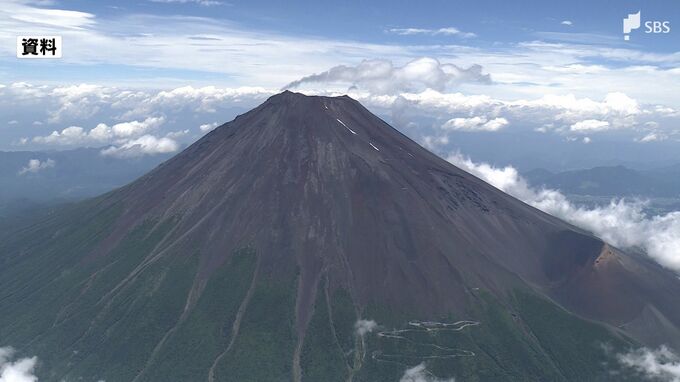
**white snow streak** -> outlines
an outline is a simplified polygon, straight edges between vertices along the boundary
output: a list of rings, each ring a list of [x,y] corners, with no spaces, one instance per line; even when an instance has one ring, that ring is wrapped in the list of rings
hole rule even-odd
[[[339,119],[336,118],[337,121],[341,124],[348,130],[353,134],[356,135],[357,133],[348,127],[344,122]]]

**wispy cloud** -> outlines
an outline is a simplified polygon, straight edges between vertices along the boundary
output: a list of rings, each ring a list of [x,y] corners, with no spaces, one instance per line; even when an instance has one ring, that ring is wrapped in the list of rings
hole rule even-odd
[[[667,140],[668,136],[660,132],[652,132],[647,134],[641,138],[638,139],[638,142],[644,143],[651,142]]]
[[[214,123],[209,123],[200,125],[199,127],[200,131],[206,133],[211,131],[215,129],[219,124],[218,122],[212,122]]]
[[[449,36],[456,36],[466,38],[476,37],[476,33],[467,32],[463,32],[458,29],[454,27],[446,27],[442,28],[435,29],[419,28],[391,28],[386,31],[393,34],[409,36],[410,35],[427,35],[436,36],[440,35]]]
[[[62,30],[81,32],[95,24],[95,15],[91,13],[71,10],[36,7],[32,1],[16,0],[9,0],[4,2],[0,14],[0,24],[3,28],[12,27],[19,28],[26,31],[28,25],[31,25],[44,28],[57,28],[57,30]]]

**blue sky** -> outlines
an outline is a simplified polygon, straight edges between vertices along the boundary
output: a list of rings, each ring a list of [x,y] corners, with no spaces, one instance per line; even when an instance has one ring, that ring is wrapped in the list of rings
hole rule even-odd
[[[563,149],[578,143],[602,151],[598,146],[615,142],[645,146],[653,154],[672,152],[680,137],[680,54],[680,3],[673,1],[456,1],[294,2],[288,1],[146,0],[127,1],[7,0],[0,12],[0,116],[0,150],[59,149],[83,146],[144,147],[137,155],[177,149],[201,136],[213,125],[255,105],[291,83],[295,90],[311,94],[350,94],[421,143],[442,154],[460,148],[455,142],[483,141],[493,134],[521,135]],[[61,35],[65,41],[62,60],[17,60],[15,48],[16,35]],[[671,31],[666,34],[645,34],[644,27],[632,32],[630,42],[623,39],[622,18],[639,10],[644,21],[670,21]],[[133,134],[121,135],[122,127],[136,129]]]
[[[642,10],[643,20],[670,20],[680,17],[680,3],[673,1],[526,1],[510,2],[493,0],[475,1],[430,1],[418,6],[410,1],[378,1],[362,4],[351,2],[318,1],[312,2],[266,1],[231,2],[216,0],[144,0],[111,2],[101,1],[31,1],[9,0],[18,5],[18,11],[9,6],[5,16],[11,18],[27,10],[39,8],[68,10],[76,14],[69,20],[76,23],[63,29],[83,28],[121,39],[161,33],[165,35],[184,35],[181,28],[199,35],[216,33],[213,23],[225,27],[217,34],[229,32],[271,35],[302,40],[340,41],[401,47],[416,46],[421,54],[437,54],[444,50],[451,56],[462,49],[442,49],[441,46],[461,46],[500,52],[515,49],[515,44],[531,41],[566,42],[663,54],[677,52],[678,40],[673,34],[644,34],[641,29],[633,32],[633,39],[627,43],[622,40],[621,20],[626,14]],[[168,78],[206,83],[244,84],[237,74],[216,76],[214,67],[191,69],[189,65],[169,62],[164,65],[156,65],[106,56],[107,42],[93,40],[92,46],[78,48],[105,51],[83,57],[69,56],[61,62],[29,63],[6,57],[1,61],[0,78],[7,80],[72,81],[83,80],[105,82],[142,78]],[[8,28],[27,33],[43,29],[40,22],[14,22]],[[616,66],[622,65],[621,61],[595,56],[588,61]],[[229,55],[213,54],[225,66],[229,65]],[[456,34],[433,32],[453,27],[462,33]],[[395,30],[422,29],[423,33],[403,34]],[[66,54],[73,52],[72,40],[66,39]],[[375,58],[381,51],[368,51],[363,58]],[[249,57],[251,65],[267,65],[254,57]],[[235,57],[242,52],[225,44],[222,49],[232,49]],[[80,68],[74,69],[73,62],[89,64]],[[59,32],[59,20],[50,31]],[[660,67],[677,64],[661,62]],[[200,29],[201,20],[206,21]],[[35,21],[40,17],[30,17]]]
[[[571,1],[567,2],[551,1],[507,1],[485,0],[480,1],[429,1],[417,6],[413,1],[377,1],[360,3],[354,2],[321,1],[307,2],[273,1],[256,1],[238,2],[216,1],[211,6],[192,1],[182,2],[121,1],[114,6],[105,2],[81,1],[67,1],[59,2],[66,8],[92,13],[102,17],[119,17],[132,13],[144,13],[168,16],[177,15],[215,18],[237,23],[244,28],[268,30],[278,33],[348,39],[368,42],[405,43],[401,38],[383,32],[391,28],[439,28],[454,25],[460,30],[471,31],[480,37],[476,43],[515,42],[535,38],[535,32],[590,33],[620,37],[621,19],[628,13],[644,9],[646,18],[664,20],[680,10],[676,1]],[[645,38],[641,36],[647,47],[660,50],[674,50],[671,39]],[[411,43],[431,43],[437,41],[444,43],[451,39],[444,36],[436,38],[422,36],[411,39]],[[573,21],[573,28],[559,24],[565,20]]]

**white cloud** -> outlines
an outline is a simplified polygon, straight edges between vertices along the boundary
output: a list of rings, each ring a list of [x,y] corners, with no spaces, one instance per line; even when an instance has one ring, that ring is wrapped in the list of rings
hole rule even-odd
[[[435,376],[430,372],[426,368],[425,363],[421,363],[414,367],[407,369],[404,373],[399,382],[455,382],[455,378],[447,379],[441,379]]]
[[[111,131],[114,136],[124,138],[142,135],[149,130],[157,127],[161,125],[164,121],[164,117],[150,117],[142,121],[135,121],[120,123],[116,124],[111,127]]]
[[[572,94],[560,95],[544,95],[538,98],[507,100],[481,95],[439,91],[430,88],[414,92],[399,90],[393,87],[427,87],[422,81],[433,81],[447,77],[431,76],[418,77],[416,69],[402,70],[411,64],[396,67],[387,62],[387,75],[381,75],[381,63],[376,63],[375,71],[364,68],[359,71],[364,90],[353,88],[348,93],[374,111],[392,113],[392,121],[398,128],[421,118],[431,118],[435,121],[426,125],[421,123],[418,140],[425,136],[437,136],[439,142],[445,141],[442,134],[449,130],[490,131],[508,128],[513,120],[512,128],[538,131],[557,134],[597,134],[625,129],[644,132],[640,137],[653,132],[659,140],[680,135],[680,131],[675,128],[675,116],[657,105],[643,105],[623,93],[609,93],[600,99],[581,98]],[[23,83],[14,83],[0,90],[0,102],[13,110],[25,110],[25,115],[19,114],[20,123],[35,121],[34,110],[56,110],[45,117],[54,123],[58,120],[74,120],[66,128],[48,133],[44,131],[27,142],[37,145],[59,145],[64,146],[120,144],[119,139],[132,139],[147,134],[161,136],[192,122],[185,119],[186,114],[231,113],[235,110],[251,108],[276,92],[271,89],[252,87],[224,88],[213,86],[198,87],[188,86],[160,91],[104,87],[85,84],[70,86],[40,86]],[[11,137],[5,141],[17,144],[27,133],[20,129],[4,133]],[[96,123],[101,119],[112,119],[118,123]],[[444,129],[438,132],[426,131],[443,125]],[[81,127],[84,122],[96,127],[88,129]],[[601,126],[588,124],[598,120]],[[338,95],[331,91],[321,95]],[[306,93],[319,94],[306,89]],[[656,124],[651,130],[651,121]]]
[[[339,65],[324,72],[303,77],[288,84],[285,88],[297,88],[303,85],[312,84],[335,84],[367,90],[375,94],[392,94],[403,91],[420,91],[428,88],[432,89],[443,90],[452,85],[469,82],[482,83],[491,83],[490,75],[482,73],[482,67],[478,65],[471,65],[466,69],[450,63],[441,64],[436,58],[424,57],[409,62],[402,66],[396,66],[389,60],[379,59],[365,60],[355,66]]]
[[[610,122],[593,119],[589,119],[581,121],[575,123],[570,126],[570,130],[576,132],[593,132],[606,130],[610,128]]]
[[[560,117],[594,116],[594,115],[605,116],[627,116],[636,115],[641,112],[638,102],[625,94],[617,92],[607,94],[602,102],[595,101],[589,98],[578,98],[574,94],[560,95],[546,95],[540,98],[533,100],[520,100],[508,103],[513,106],[553,109],[560,111]]]
[[[2,347],[0,350],[0,382],[34,382],[39,380],[34,374],[37,361],[37,357],[23,358],[13,360],[15,353],[14,349],[10,347]]]
[[[632,369],[647,378],[667,382],[680,382],[680,357],[666,347],[662,346],[656,350],[644,348],[618,355],[617,357],[620,363]]]
[[[496,106],[502,106],[501,102],[485,95],[465,95],[459,92],[453,93],[448,93],[440,92],[432,89],[428,89],[418,93],[402,93],[397,97],[391,99],[391,105],[400,99],[406,101],[411,105],[421,108],[426,111],[436,110],[453,113],[458,112],[471,112],[477,110],[487,110]]]
[[[185,136],[189,134],[189,130],[188,129],[184,129],[186,130],[173,131],[166,134],[166,137],[173,139],[177,139]]]
[[[621,93],[609,93],[600,101],[596,101],[589,98],[578,98],[574,94],[560,95],[547,95],[534,99],[527,99],[507,100],[497,99],[484,95],[467,95],[460,93],[446,93],[431,89],[416,93],[403,92],[398,95],[411,104],[429,111],[466,112],[482,111],[497,112],[501,110],[521,116],[532,115],[539,112],[541,117],[552,120],[556,119],[570,121],[574,123],[585,119],[606,118],[616,121],[616,125],[624,125],[628,118],[635,117],[643,113],[637,101]],[[398,98],[387,99],[393,105]]]
[[[33,138],[33,142],[41,144],[50,144],[73,145],[82,143],[86,138],[87,134],[83,128],[78,126],[71,126],[64,129],[60,132],[55,130],[50,135],[44,136],[37,136]]]
[[[422,145],[431,150],[435,150],[440,147],[449,144],[450,141],[447,135],[437,135],[433,136],[431,135],[423,136]]]
[[[355,328],[356,334],[360,335],[358,336],[363,336],[368,333],[372,332],[376,327],[377,329],[377,323],[373,320],[367,320],[359,319],[355,324]]]
[[[588,144],[592,142],[592,139],[589,137],[585,137],[582,139],[583,143]]]
[[[449,120],[441,126],[443,129],[469,131],[496,131],[501,129],[508,124],[507,119],[500,117],[489,120],[484,117],[477,117],[465,118],[454,118]]]
[[[451,163],[489,183],[499,189],[547,213],[592,232],[607,242],[619,247],[628,248],[634,247],[643,249],[648,255],[662,265],[680,273],[680,212],[673,212],[663,215],[648,216],[644,211],[645,204],[641,202],[629,202],[623,199],[610,201],[608,205],[591,208],[579,207],[573,204],[559,190],[543,189],[532,189],[513,167],[495,168],[485,163],[475,163],[459,154],[452,154],[447,158]]]
[[[27,165],[18,172],[20,176],[27,173],[36,173],[49,168],[53,168],[56,163],[53,159],[48,159],[44,161],[40,161],[39,159],[30,159]]]
[[[602,73],[610,70],[604,66],[600,65],[569,64],[568,65],[558,66],[547,66],[543,68],[547,70],[561,73],[574,74],[593,74]]]
[[[217,122],[212,122],[214,123],[203,124],[199,126],[199,128],[202,132],[206,133],[216,128],[220,124]]]
[[[180,113],[185,111],[198,112],[215,112],[220,109],[245,104],[250,107],[279,91],[257,87],[245,87],[223,88],[212,86],[197,87],[185,86],[162,90],[108,87],[90,84],[82,84],[70,86],[38,86],[26,83],[12,83],[7,90],[0,89],[0,105],[6,104],[10,110],[25,109],[31,113],[25,116],[35,125],[43,125],[34,118],[44,112],[47,122],[52,124],[93,119],[97,116],[119,120],[146,118],[150,115]]]
[[[102,123],[88,131],[81,127],[77,126],[71,126],[66,128],[61,131],[54,131],[50,134],[46,136],[37,136],[32,139],[34,143],[49,145],[61,145],[68,146],[94,144],[100,144],[113,141],[113,140],[128,139],[141,136],[147,132],[160,126],[164,121],[164,117],[149,117],[142,121],[134,121],[119,123],[112,126]]]
[[[151,130],[157,129],[165,121],[164,117],[149,117],[142,121],[134,121],[118,123],[111,126],[101,123],[88,131],[78,126],[71,126],[59,131],[53,131],[50,135],[33,137],[32,141],[38,144],[47,145],[75,146],[80,145],[93,145],[100,146],[107,143],[112,146],[102,150],[102,154],[118,157],[132,157],[174,152],[180,149],[176,139],[188,134],[189,130],[169,131],[163,138],[147,133]]]
[[[476,37],[476,34],[469,32],[463,32],[458,29],[454,27],[446,27],[437,29],[413,28],[394,28],[386,30],[390,33],[401,35],[427,35],[436,36],[438,35],[455,36],[466,38]]]
[[[179,148],[179,144],[174,140],[168,137],[159,138],[152,135],[145,135],[138,138],[127,141],[120,145],[110,147],[101,151],[102,155],[125,158],[164,153],[169,153],[176,152]]]
[[[401,117],[405,116],[443,119],[446,129],[480,128],[482,119],[492,120],[500,115],[505,116],[484,127],[488,130],[492,128],[501,128],[507,125],[508,119],[519,122],[512,124],[517,128],[565,135],[571,133],[600,133],[615,130],[643,130],[647,128],[646,121],[662,117],[653,105],[641,105],[635,100],[622,93],[609,93],[600,100],[577,97],[573,94],[561,95],[546,95],[533,99],[503,100],[484,95],[467,95],[459,92],[450,93],[429,89],[421,92],[402,92],[394,96],[378,95],[359,92],[349,94],[372,107],[391,109],[393,116]],[[676,126],[666,117],[662,129],[672,130]],[[451,118],[451,115],[463,115],[464,117]]]
[[[38,26],[49,28],[55,28],[68,30],[81,31],[95,23],[93,14],[84,12],[58,9],[51,9],[35,7],[30,5],[31,1],[7,1],[3,3],[3,10],[6,15],[2,15],[13,21],[18,22],[22,25],[31,24]]]
[[[48,121],[51,123],[57,123],[66,117],[77,118],[86,118],[90,117],[99,111],[101,105],[109,99],[108,90],[100,86],[89,84],[71,85],[70,86],[56,87],[51,91],[50,95],[58,102],[59,106],[57,110],[50,113]]]
[[[565,20],[561,22],[562,25],[571,26],[573,25],[573,22],[569,20]]]
[[[30,148],[41,149],[46,145],[71,147],[113,144],[119,146],[129,140],[150,134],[159,137],[170,133],[170,138],[181,138],[184,142],[195,137],[191,135],[178,133],[185,125],[196,123],[190,116],[215,113],[226,120],[236,112],[252,108],[274,94],[275,90],[256,87],[223,88],[212,86],[198,87],[186,86],[164,90],[107,87],[84,84],[72,86],[38,86],[25,83],[16,83],[8,86],[9,90],[0,89],[0,113],[11,110],[21,125],[28,125],[42,117],[54,124],[69,121],[58,129],[44,130],[42,123],[34,123],[26,128],[8,130],[0,136],[0,141],[13,145],[23,143],[34,145]],[[24,139],[28,131],[37,131],[36,136]],[[114,122],[97,123],[102,120],[110,120]],[[202,116],[202,119],[215,117]],[[218,126],[222,122],[214,121]]]

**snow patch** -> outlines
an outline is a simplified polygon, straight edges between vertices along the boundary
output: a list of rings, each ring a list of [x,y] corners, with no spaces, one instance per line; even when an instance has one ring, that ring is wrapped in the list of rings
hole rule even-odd
[[[336,118],[337,121],[341,124],[348,130],[353,134],[356,135],[357,133],[347,126],[344,122],[339,119]]]
[[[372,147],[377,151],[380,151],[374,144],[369,142],[369,143],[371,146]]]

